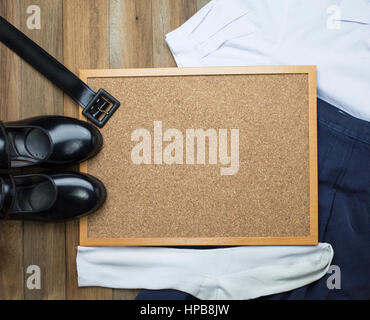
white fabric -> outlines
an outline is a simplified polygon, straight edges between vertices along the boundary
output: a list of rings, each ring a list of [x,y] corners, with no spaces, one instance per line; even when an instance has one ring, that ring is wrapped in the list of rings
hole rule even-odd
[[[321,278],[326,274],[333,258],[333,250],[329,244],[319,244],[318,246],[296,247],[240,247],[208,250],[134,247],[111,247],[107,248],[87,247],[79,247],[77,259],[79,286],[99,286],[117,288],[177,289],[204,300],[249,299],[291,290],[303,286]]]
[[[178,65],[183,67],[196,66],[263,65],[317,65],[318,75],[318,97],[359,118],[370,121],[370,0],[219,0],[213,0],[178,29],[168,34],[166,39]]]

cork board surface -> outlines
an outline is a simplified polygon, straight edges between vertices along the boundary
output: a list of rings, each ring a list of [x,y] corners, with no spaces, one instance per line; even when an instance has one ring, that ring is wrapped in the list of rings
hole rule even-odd
[[[221,67],[215,68],[189,68],[110,70],[86,70],[81,73],[83,79],[94,89],[104,88],[121,102],[121,107],[101,131],[104,138],[104,148],[98,156],[81,165],[81,170],[98,177],[106,186],[108,193],[107,203],[99,211],[81,220],[81,245],[157,245],[312,244],[317,243],[316,87],[314,67]],[[202,140],[187,137],[194,129],[210,130],[211,137],[204,140],[204,164],[197,148],[202,149]],[[228,136],[224,140],[224,154],[232,156],[234,165],[226,158],[221,162],[221,131]],[[144,140],[147,142],[146,159],[142,150],[133,156],[135,147]],[[171,149],[169,145],[176,140],[169,129],[176,129],[177,148]],[[144,132],[146,137],[133,138],[134,132]],[[175,164],[169,164],[166,159],[177,159]],[[137,164],[140,155],[145,163]],[[232,139],[235,147],[232,151]]]

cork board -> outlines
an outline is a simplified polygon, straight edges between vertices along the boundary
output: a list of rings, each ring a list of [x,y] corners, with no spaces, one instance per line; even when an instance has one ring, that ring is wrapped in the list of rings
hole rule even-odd
[[[238,67],[82,70],[80,76],[94,89],[104,88],[121,102],[120,108],[101,131],[104,138],[104,148],[98,156],[80,165],[80,170],[102,179],[108,191],[108,200],[101,210],[80,220],[80,244],[87,246],[269,245],[313,245],[318,243],[316,90],[316,68],[312,66],[277,66],[273,67]]]

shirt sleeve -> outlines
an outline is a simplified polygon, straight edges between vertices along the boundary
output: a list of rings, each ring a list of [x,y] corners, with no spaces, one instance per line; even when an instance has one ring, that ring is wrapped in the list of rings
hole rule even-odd
[[[252,65],[273,64],[271,51],[281,35],[279,33],[283,30],[285,14],[286,1],[262,0],[212,0],[184,24],[166,36],[166,40],[178,66],[183,67],[191,66]]]

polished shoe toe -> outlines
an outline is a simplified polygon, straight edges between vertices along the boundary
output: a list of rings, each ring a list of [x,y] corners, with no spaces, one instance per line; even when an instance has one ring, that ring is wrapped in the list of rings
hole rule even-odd
[[[10,175],[4,175],[0,176],[1,189],[0,198],[0,218],[14,220],[28,220],[49,222],[65,220],[80,217],[91,213],[99,209],[104,203],[106,199],[106,190],[102,182],[96,178],[85,174],[73,172],[57,172],[53,173],[35,174],[14,176]]]
[[[96,127],[87,122],[72,118],[60,116],[41,116],[13,122],[0,123],[0,169],[7,169],[32,166],[45,166],[68,165],[82,162],[96,155],[102,149],[103,139],[101,133]]]

